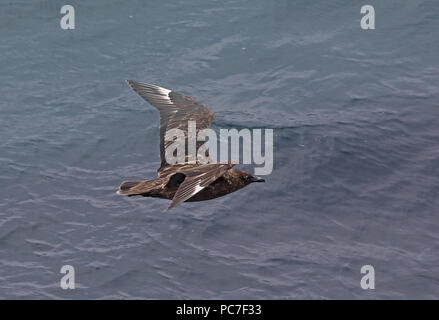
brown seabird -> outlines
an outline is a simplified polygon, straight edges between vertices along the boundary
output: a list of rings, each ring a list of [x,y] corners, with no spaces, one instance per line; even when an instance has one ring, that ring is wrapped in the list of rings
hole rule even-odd
[[[201,130],[209,128],[214,118],[214,113],[194,99],[183,94],[151,84],[126,80],[130,87],[144,99],[160,111],[160,149],[161,165],[158,171],[158,177],[152,180],[134,181],[126,181],[121,184],[117,193],[123,195],[133,196],[138,195],[146,197],[157,197],[172,200],[168,208],[174,207],[183,202],[207,200],[223,196],[242,188],[253,182],[264,182],[265,180],[241,170],[233,169],[234,163],[212,163],[202,164],[198,162],[169,165],[166,161],[165,154],[166,147],[172,142],[165,140],[165,135],[168,130],[176,128],[185,132],[186,140],[188,135],[188,121],[196,121],[196,135]]]

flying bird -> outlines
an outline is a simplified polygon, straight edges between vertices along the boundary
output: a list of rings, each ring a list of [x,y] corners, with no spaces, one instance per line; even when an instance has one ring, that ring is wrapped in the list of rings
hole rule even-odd
[[[172,200],[169,206],[168,210],[184,202],[210,200],[234,192],[254,182],[264,182],[265,180],[238,169],[232,169],[234,163],[211,163],[203,164],[198,161],[192,162],[187,161],[171,165],[165,160],[165,150],[172,142],[165,139],[166,132],[171,129],[181,129],[188,137],[188,121],[196,121],[196,135],[201,130],[209,128],[214,118],[214,113],[191,97],[174,91],[151,84],[127,80],[128,85],[145,100],[160,111],[160,151],[161,165],[157,172],[159,177],[151,180],[133,181],[122,182],[117,193],[123,195],[133,196],[156,197]]]

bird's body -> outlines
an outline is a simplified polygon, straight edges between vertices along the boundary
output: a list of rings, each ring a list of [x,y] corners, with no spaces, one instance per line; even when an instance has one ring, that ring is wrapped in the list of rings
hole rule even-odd
[[[160,146],[161,166],[158,170],[158,177],[152,180],[132,181],[123,182],[119,188],[117,194],[132,196],[157,197],[172,200],[169,209],[183,202],[202,201],[217,198],[240,189],[253,182],[263,182],[264,180],[242,170],[232,169],[234,163],[201,163],[197,161],[188,161],[188,154],[184,155],[187,162],[171,165],[166,162],[165,151],[170,142],[165,139],[166,132],[172,129],[179,129],[188,133],[188,121],[195,121],[197,131],[208,128],[214,117],[214,113],[192,98],[158,86],[131,81],[127,81],[134,91],[160,111]]]
[[[126,194],[130,196],[139,195],[146,197],[157,197],[172,200],[180,185],[184,181],[185,177],[183,174],[174,173],[169,176],[161,177],[152,180],[136,181],[129,181],[122,183],[118,192],[120,194]],[[208,200],[220,197],[240,189],[253,181],[251,176],[249,176],[248,180],[242,178],[247,173],[243,171],[234,169],[229,169],[222,175],[190,198],[185,201],[190,202]]]

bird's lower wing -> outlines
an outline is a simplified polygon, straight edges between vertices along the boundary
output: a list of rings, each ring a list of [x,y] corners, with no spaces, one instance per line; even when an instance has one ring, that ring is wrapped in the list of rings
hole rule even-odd
[[[191,169],[184,171],[180,171],[187,176],[186,177],[182,184],[181,183],[171,202],[168,208],[168,210],[174,207],[187,200],[202,190],[206,187],[224,174],[228,170],[232,168],[235,164],[220,164],[216,163],[212,164],[200,165]]]

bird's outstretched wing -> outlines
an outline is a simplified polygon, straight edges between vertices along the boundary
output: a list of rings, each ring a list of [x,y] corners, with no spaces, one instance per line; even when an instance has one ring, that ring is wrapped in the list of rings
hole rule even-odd
[[[165,136],[167,131],[175,128],[183,131],[187,140],[188,134],[188,121],[196,121],[196,131],[197,137],[200,130],[209,128],[214,118],[214,113],[194,99],[188,96],[152,84],[137,82],[128,79],[127,82],[133,90],[141,96],[145,100],[155,107],[160,111],[160,149],[161,165],[158,171],[159,175],[164,168],[168,166],[165,157],[165,153],[166,147],[172,143],[172,141],[165,142]],[[203,142],[197,142],[197,151],[199,147]],[[186,162],[187,160],[187,147],[186,149]]]
[[[211,164],[199,165],[195,167],[185,170],[178,171],[179,173],[183,173],[186,177],[180,185],[171,202],[168,208],[168,210],[187,200],[202,190],[224,174],[227,170],[231,169],[235,165],[232,163],[221,164],[219,163],[213,163]]]

